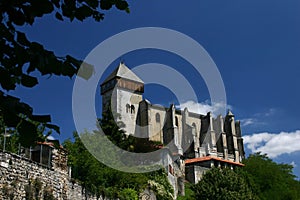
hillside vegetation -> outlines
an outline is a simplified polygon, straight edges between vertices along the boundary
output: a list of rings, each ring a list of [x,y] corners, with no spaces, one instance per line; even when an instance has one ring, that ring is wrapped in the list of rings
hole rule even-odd
[[[267,155],[263,155],[260,153],[256,153],[251,155],[243,161],[245,165],[245,167],[233,170],[215,168],[206,172],[201,181],[196,184],[197,185],[186,184],[186,196],[177,198],[181,200],[201,199],[206,200],[278,200],[300,200],[300,183],[292,173],[293,166],[286,164],[279,164],[271,160]]]

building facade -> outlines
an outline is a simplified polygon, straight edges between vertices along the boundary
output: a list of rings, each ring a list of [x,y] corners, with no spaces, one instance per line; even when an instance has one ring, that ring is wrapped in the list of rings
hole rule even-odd
[[[201,178],[204,171],[214,166],[219,167],[231,167],[242,166],[241,162],[245,156],[241,132],[240,121],[235,121],[235,117],[230,110],[225,117],[220,115],[214,118],[210,111],[205,115],[190,112],[187,108],[178,111],[172,103],[169,107],[165,107],[151,104],[149,100],[143,99],[144,87],[143,81],[127,67],[121,62],[118,67],[109,75],[101,85],[102,108],[105,113],[110,107],[114,113],[119,113],[119,120],[126,124],[124,129],[126,133],[140,137],[148,138],[152,141],[160,142],[167,148],[169,148],[172,155],[177,155],[185,164],[184,171],[185,179],[193,183],[197,183]]]

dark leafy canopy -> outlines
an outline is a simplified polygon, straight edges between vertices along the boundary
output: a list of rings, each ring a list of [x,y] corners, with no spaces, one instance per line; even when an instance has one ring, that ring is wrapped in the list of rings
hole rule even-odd
[[[59,127],[49,123],[51,119],[49,115],[45,116],[37,116],[32,114],[33,110],[29,105],[22,102],[17,98],[8,95],[6,91],[13,90],[19,85],[31,88],[38,84],[38,78],[31,73],[37,70],[42,75],[53,75],[73,77],[77,72],[82,62],[69,55],[59,57],[52,51],[46,50],[44,46],[36,42],[29,41],[24,33],[18,30],[19,26],[32,25],[38,17],[42,17],[47,14],[53,14],[57,20],[68,20],[72,21],[75,19],[82,21],[89,18],[99,21],[103,19],[104,15],[100,10],[108,10],[114,6],[120,10],[129,11],[128,3],[124,0],[31,0],[1,0],[0,3],[0,93],[0,116],[6,126],[16,128],[22,138],[30,138],[25,142],[22,140],[23,145],[27,145],[39,139],[36,129],[41,124],[48,128],[59,132]]]
[[[222,170],[215,168],[207,172],[199,183],[191,187],[195,198],[198,199],[246,199],[277,200],[300,200],[300,182],[296,180],[292,172],[293,166],[286,164],[279,164],[273,161],[265,155],[261,155],[259,152],[251,155],[243,161],[245,165],[245,167],[234,170],[224,169]]]
[[[91,192],[99,196],[101,195],[113,199],[119,198],[120,200],[127,199],[138,199],[138,195],[146,188],[150,185],[150,180],[158,186],[150,186],[152,190],[156,193],[158,199],[165,200],[172,199],[172,195],[173,191],[171,186],[167,179],[167,175],[163,169],[148,173],[127,173],[110,168],[99,162],[85,147],[80,138],[90,139],[89,147],[94,146],[93,148],[97,148],[99,144],[106,145],[101,143],[102,137],[107,137],[116,145],[127,150],[133,150],[136,142],[133,137],[129,139],[121,129],[125,124],[121,122],[116,123],[114,120],[111,112],[106,112],[99,121],[103,131],[106,133],[106,136],[102,136],[98,131],[94,131],[92,134],[87,132],[80,134],[80,137],[75,131],[74,136],[74,143],[70,140],[65,141],[64,145],[68,152],[68,163],[72,168],[72,178],[79,180],[86,189]],[[108,159],[107,156],[111,159],[120,160],[120,154],[113,149],[109,150],[110,147],[107,147],[108,154],[103,153],[101,158]],[[116,161],[115,166],[121,164]]]
[[[159,147],[160,143],[151,141],[147,138],[140,138],[134,137],[130,135],[126,135],[124,131],[121,129],[125,127],[125,124],[121,121],[116,122],[114,118],[115,115],[115,117],[120,119],[120,115],[118,114],[114,114],[110,111],[103,113],[102,118],[98,120],[101,127],[103,131],[110,140],[116,145],[125,150],[134,152],[139,153],[145,153],[155,151],[159,149]]]
[[[194,191],[194,195],[195,199],[212,200],[251,200],[258,199],[252,190],[245,177],[242,175],[228,168],[222,169],[217,168],[213,168],[205,173],[202,179],[196,185],[192,186],[192,190]]]
[[[166,199],[167,200],[172,199],[169,193],[172,193],[172,189],[167,179],[165,171],[161,170],[154,172],[142,174],[140,173],[127,173],[110,168],[101,163],[89,153],[89,152],[84,146],[80,139],[78,134],[74,132],[74,143],[70,140],[65,141],[64,144],[65,147],[68,151],[68,163],[72,170],[72,177],[78,181],[90,192],[99,196],[101,195],[111,199],[138,199],[138,194],[148,187],[149,181],[150,180],[154,181],[161,186],[161,190],[166,193],[162,196],[158,191],[156,194],[161,200]],[[151,188],[155,191],[156,191],[156,188]],[[110,153],[114,155],[114,152]]]
[[[265,200],[269,199],[276,200],[287,199],[292,200],[296,200],[300,199],[300,181],[295,180],[295,176],[292,171],[293,166],[286,164],[280,164],[276,163],[269,158],[265,155],[261,155],[259,152],[255,154],[251,155],[244,161],[245,165],[243,169],[253,181],[256,187],[255,191],[258,195],[260,199]]]

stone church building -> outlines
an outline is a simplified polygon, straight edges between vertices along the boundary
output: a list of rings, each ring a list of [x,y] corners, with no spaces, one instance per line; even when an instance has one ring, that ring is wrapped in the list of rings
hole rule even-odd
[[[197,183],[201,178],[204,171],[212,167],[228,167],[233,168],[239,166],[244,166],[241,163],[245,155],[241,133],[240,122],[235,120],[235,117],[230,110],[225,117],[220,115],[214,118],[210,112],[205,115],[190,112],[187,108],[178,111],[172,103],[168,108],[161,106],[151,104],[149,100],[143,99],[144,87],[143,81],[127,67],[121,62],[118,67],[101,83],[102,107],[104,112],[111,106],[113,112],[120,114],[120,119],[125,125],[124,129],[127,134],[131,134],[140,137],[148,138],[153,141],[161,142],[164,146],[169,148],[173,155],[178,155],[184,164],[183,174],[185,179],[192,183]]]

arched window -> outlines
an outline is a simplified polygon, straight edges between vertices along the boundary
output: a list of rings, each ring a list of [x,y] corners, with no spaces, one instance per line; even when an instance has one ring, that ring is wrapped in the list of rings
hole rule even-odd
[[[161,122],[160,121],[160,114],[158,113],[156,113],[155,118],[157,123]]]
[[[135,113],[135,109],[134,105],[131,105],[131,114],[134,114]]]
[[[196,124],[194,123],[192,123],[192,128],[193,126],[196,130]]]
[[[196,124],[194,123],[192,123],[192,127],[193,127],[195,131],[195,135],[197,135],[197,133]]]
[[[179,125],[178,122],[178,118],[179,117],[175,116],[175,124],[178,128]]]
[[[126,104],[126,113],[129,113],[130,111],[130,105],[128,104]]]

